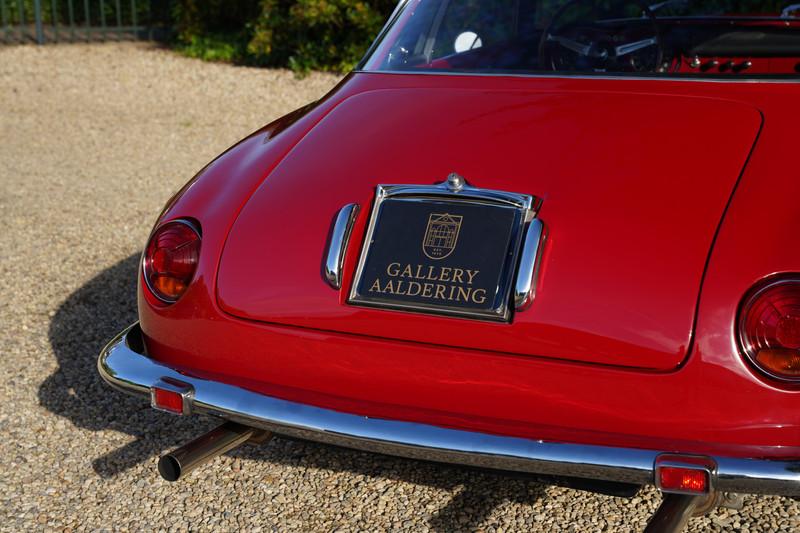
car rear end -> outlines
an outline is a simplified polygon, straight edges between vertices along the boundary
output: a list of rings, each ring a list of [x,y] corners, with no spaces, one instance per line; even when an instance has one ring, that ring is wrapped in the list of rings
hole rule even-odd
[[[800,494],[800,280],[800,252],[791,243],[800,223],[794,205],[800,186],[792,168],[795,82],[546,76],[475,75],[468,73],[385,72],[364,67],[316,105],[256,132],[208,166],[164,210],[146,248],[139,286],[139,323],[120,335],[101,354],[99,370],[109,384],[150,398],[154,407],[178,414],[208,413],[237,424],[199,446],[210,455],[254,437],[252,428],[383,453],[496,469],[633,485],[654,484],[671,497],[657,518],[723,502],[725,493]]]

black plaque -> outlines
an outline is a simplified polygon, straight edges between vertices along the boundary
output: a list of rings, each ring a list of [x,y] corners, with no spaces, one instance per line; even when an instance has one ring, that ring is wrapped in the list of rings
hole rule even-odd
[[[389,198],[382,202],[374,215],[372,238],[365,249],[350,302],[356,304],[504,321],[511,319],[508,304],[515,259],[519,245],[523,213],[520,209],[508,206],[447,199]]]

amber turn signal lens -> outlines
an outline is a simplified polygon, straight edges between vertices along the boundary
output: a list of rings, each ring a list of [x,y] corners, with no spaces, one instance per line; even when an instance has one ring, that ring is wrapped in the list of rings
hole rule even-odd
[[[146,248],[143,261],[143,274],[147,286],[154,296],[167,303],[174,303],[185,293],[195,274],[199,260],[200,247],[201,241],[200,235],[194,224],[187,221],[173,221],[160,226],[153,234]]]
[[[742,351],[753,364],[763,372],[774,378],[784,380],[800,381],[800,278],[774,280],[755,289],[745,300],[741,310],[739,324],[739,338]]]
[[[756,361],[762,366],[777,374],[785,376],[791,376],[800,378],[800,354],[796,350],[782,349],[765,349],[759,351],[756,357]]]

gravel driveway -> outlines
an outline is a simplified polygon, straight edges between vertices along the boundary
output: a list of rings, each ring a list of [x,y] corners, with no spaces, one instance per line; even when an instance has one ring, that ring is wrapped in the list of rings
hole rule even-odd
[[[650,489],[631,500],[593,495],[504,477],[375,456],[308,443],[277,439],[262,447],[245,447],[223,456],[175,485],[162,481],[154,468],[159,454],[215,425],[211,419],[181,419],[153,412],[143,402],[118,394],[102,384],[95,370],[96,355],[108,339],[135,319],[135,278],[137,257],[153,222],[167,198],[211,158],[244,135],[280,115],[324,94],[338,78],[316,74],[299,81],[288,72],[240,68],[185,59],[145,44],[36,46],[0,48],[0,425],[0,529],[7,531],[40,530],[245,530],[574,531],[639,531],[657,504],[659,496]],[[742,512],[719,510],[711,517],[692,521],[692,531],[787,531],[800,529],[798,502],[790,499],[749,497]]]

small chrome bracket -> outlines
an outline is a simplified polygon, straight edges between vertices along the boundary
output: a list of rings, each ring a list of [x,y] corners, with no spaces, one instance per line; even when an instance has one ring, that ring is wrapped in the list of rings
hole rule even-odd
[[[718,506],[724,508],[736,510],[742,510],[744,505],[744,498],[742,494],[736,493],[726,492],[724,493],[720,493],[720,498]]]
[[[466,181],[463,177],[456,173],[452,173],[447,177],[446,184],[447,188],[453,192],[459,192],[463,189],[466,184]]]
[[[193,386],[169,377],[163,377],[150,387],[151,407],[156,410],[169,413],[174,415],[177,414],[183,416],[190,415],[192,411],[192,404],[195,393]],[[180,395],[182,399],[182,413],[177,413],[171,410],[160,408],[156,402],[156,389],[164,390],[176,393]]]
[[[341,289],[342,283],[342,273],[345,254],[352,230],[358,211],[358,204],[349,204],[340,210],[334,223],[325,264],[325,276],[328,283],[335,289]]]

